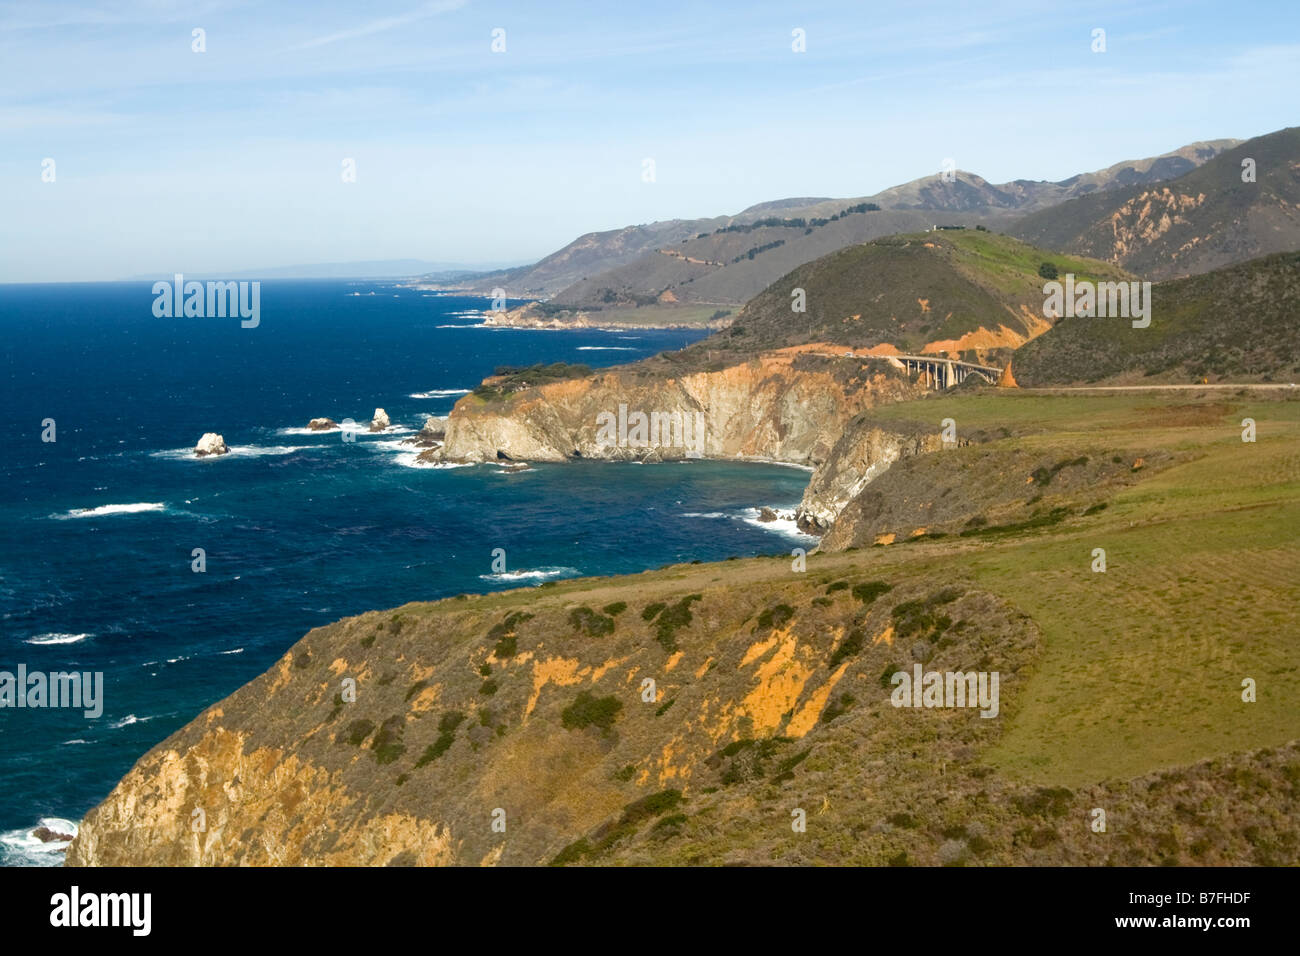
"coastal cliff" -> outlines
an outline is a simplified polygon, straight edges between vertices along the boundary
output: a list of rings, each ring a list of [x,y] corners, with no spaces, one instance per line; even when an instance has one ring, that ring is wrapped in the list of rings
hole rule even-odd
[[[885,570],[882,579],[862,575],[859,557],[841,554],[822,557],[813,572],[792,575],[788,558],[746,560],[707,569],[679,566],[641,575],[418,604],[348,619],[310,632],[265,674],[212,707],[149,752],[83,822],[66,858],[69,865],[359,865],[712,864],[1154,864],[1178,856],[1165,835],[1176,827],[1205,863],[1289,858],[1284,822],[1296,811],[1300,753],[1294,745],[1074,788],[1022,781],[995,771],[999,749],[1022,707],[1041,656],[1042,634],[1030,618],[992,593],[932,572]],[[997,672],[1001,682],[969,707],[899,708],[890,675],[925,670]],[[1115,837],[1099,837],[1087,824],[1093,807],[1107,807]],[[1246,796],[1241,780],[1258,781],[1268,800]]]
[[[718,370],[673,375],[648,375],[639,367],[616,368],[585,378],[538,385],[489,402],[473,394],[459,401],[447,419],[445,445],[425,456],[428,461],[476,462],[508,460],[557,461],[576,459],[663,461],[694,457],[782,462],[815,470],[797,516],[806,530],[821,534],[850,500],[900,456],[935,450],[940,438],[912,426],[895,431],[869,424],[870,408],[919,396],[925,391],[879,359],[829,355],[803,346],[764,353],[750,361]],[[645,445],[628,436],[627,420],[640,412],[648,418]],[[684,441],[675,441],[678,423],[685,422]],[[622,428],[601,430],[607,422],[622,423]]]

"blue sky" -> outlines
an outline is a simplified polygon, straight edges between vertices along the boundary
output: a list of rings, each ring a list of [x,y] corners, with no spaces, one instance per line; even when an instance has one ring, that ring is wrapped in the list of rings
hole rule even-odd
[[[90,280],[181,271],[213,273],[303,263],[406,258],[472,263],[532,260],[586,232],[657,220],[733,213],[753,203],[789,196],[860,196],[937,171],[945,156],[992,181],[1059,178],[1213,137],[1246,138],[1296,123],[1300,113],[1300,2],[1177,2],[817,2],[491,3],[468,0],[285,3],[48,2],[0,2],[0,281]],[[1106,53],[1091,52],[1092,29],[1106,29]],[[206,53],[191,52],[193,28],[206,30]],[[343,159],[356,160],[357,182],[341,182]],[[505,53],[491,52],[493,29],[505,29]],[[795,28],[806,31],[806,53],[790,49]],[[55,182],[40,180],[45,158],[55,159]],[[645,158],[655,160],[656,182],[641,179]]]

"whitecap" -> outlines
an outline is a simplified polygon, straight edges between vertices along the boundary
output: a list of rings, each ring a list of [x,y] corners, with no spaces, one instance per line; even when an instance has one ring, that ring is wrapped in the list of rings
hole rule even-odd
[[[140,718],[133,714],[129,714],[118,721],[111,722],[108,726],[112,729],[119,729],[133,724],[150,721],[155,718],[151,716]]]
[[[225,655],[230,655],[243,653],[246,649],[242,647],[240,647],[235,649],[222,651],[218,654]]]
[[[581,346],[576,349],[580,351],[586,351],[590,350],[595,351],[604,351],[608,350],[617,351],[635,351],[636,349],[632,347],[598,346]]]
[[[288,427],[276,429],[274,433],[281,436],[311,436],[328,435],[341,430],[341,426],[335,425],[325,429],[313,429],[306,427]]]
[[[542,580],[565,576],[574,576],[582,574],[578,569],[570,567],[551,567],[480,575],[480,579],[490,581],[509,581]]]
[[[322,446],[267,446],[244,445],[240,446],[228,446],[228,453],[220,455],[196,456],[193,448],[170,449],[152,452],[151,457],[173,460],[181,460],[199,462],[208,462],[231,458],[240,458],[285,455],[308,450],[318,449]]]
[[[125,514],[166,511],[165,503],[147,502],[136,503],[104,505],[92,508],[74,508],[61,515],[51,515],[50,517],[58,519],[75,518],[86,518]]]
[[[78,643],[94,635],[87,633],[81,633],[77,634],[52,632],[39,635],[26,639],[24,643],[37,646],[69,644]]]
[[[426,399],[447,397],[468,394],[469,389],[435,389],[431,391],[411,393],[408,397],[415,399]]]

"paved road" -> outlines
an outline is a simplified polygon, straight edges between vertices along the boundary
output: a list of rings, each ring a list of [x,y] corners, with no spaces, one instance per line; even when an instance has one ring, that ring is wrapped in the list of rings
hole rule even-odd
[[[1287,390],[1296,389],[1297,385],[1293,383],[1247,383],[1243,384],[1178,384],[1127,386],[1067,386],[1045,387],[1021,387],[1015,391],[1026,392],[1099,391],[1120,391],[1201,390],[1238,390],[1245,389],[1268,390]]]

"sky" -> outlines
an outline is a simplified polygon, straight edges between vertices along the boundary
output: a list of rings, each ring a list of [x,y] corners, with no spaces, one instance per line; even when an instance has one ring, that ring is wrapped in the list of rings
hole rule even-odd
[[[1295,124],[1300,116],[1300,2],[1285,0],[881,2],[515,2],[372,0],[365,2],[0,2],[0,282],[85,281],[182,272],[213,274],[303,263],[414,259],[473,265],[537,260],[585,232],[668,219],[727,215],[759,202],[794,196],[859,197],[939,171],[945,158],[996,183],[1018,178],[1056,180],[1209,138],[1247,138]],[[1105,30],[1105,52],[1093,52],[1096,29]]]

